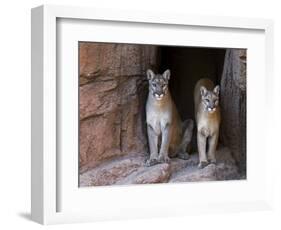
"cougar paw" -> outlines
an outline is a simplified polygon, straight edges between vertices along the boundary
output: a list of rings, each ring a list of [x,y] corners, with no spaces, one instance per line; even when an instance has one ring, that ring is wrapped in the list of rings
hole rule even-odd
[[[178,157],[179,159],[188,160],[190,156],[187,152],[180,152],[179,154],[178,152]]]
[[[160,163],[169,163],[170,162],[170,158],[167,156],[159,156],[158,161]]]
[[[153,158],[152,159],[148,159],[145,163],[145,166],[149,167],[157,164],[158,163],[157,159]]]
[[[216,164],[217,163],[216,159],[210,159],[210,164]]]
[[[206,161],[200,161],[199,165],[198,163],[198,168],[201,169],[202,169],[208,165],[208,162]]]

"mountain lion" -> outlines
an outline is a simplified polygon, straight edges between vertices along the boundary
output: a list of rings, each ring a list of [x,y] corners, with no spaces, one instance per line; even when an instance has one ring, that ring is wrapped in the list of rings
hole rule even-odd
[[[220,89],[218,85],[215,88],[212,81],[208,79],[202,79],[197,82],[195,87],[194,94],[195,112],[195,116],[197,125],[197,140],[199,156],[199,163],[198,167],[201,168],[205,167],[209,163],[216,163],[215,153],[218,141],[219,133],[220,119],[219,92]]]
[[[152,70],[147,70],[147,78],[149,82],[149,92],[146,107],[146,115],[147,129],[150,153],[150,157],[147,161],[145,165],[150,166],[158,163],[169,162],[170,158],[176,156],[182,159],[188,159],[190,155],[186,152],[187,146],[191,142],[193,127],[193,120],[187,120],[182,122],[179,115],[168,88],[168,85],[170,77],[170,70],[166,70],[163,74],[154,74]]]

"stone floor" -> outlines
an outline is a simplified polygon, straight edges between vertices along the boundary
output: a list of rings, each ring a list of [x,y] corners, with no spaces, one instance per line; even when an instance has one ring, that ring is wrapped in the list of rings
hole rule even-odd
[[[245,179],[245,176],[239,174],[238,169],[230,153],[229,149],[223,147],[218,149],[217,154],[217,165],[211,164],[202,169],[198,169],[198,153],[192,154],[188,160],[183,160],[175,158],[169,163],[158,164],[147,168],[144,164],[145,160],[145,156],[140,154],[123,157],[105,162],[98,166],[81,174],[80,175],[80,187],[91,186],[117,185],[136,184],[161,183],[191,182],[202,181],[231,180]]]

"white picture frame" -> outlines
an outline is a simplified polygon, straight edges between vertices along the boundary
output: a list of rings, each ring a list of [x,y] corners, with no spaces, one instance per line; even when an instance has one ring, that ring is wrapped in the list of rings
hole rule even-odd
[[[271,165],[272,155],[270,149],[270,134],[273,127],[270,117],[273,111],[272,88],[274,83],[273,68],[273,21],[264,19],[256,19],[165,14],[157,12],[132,12],[73,7],[45,5],[32,9],[32,182],[31,195],[32,199],[31,210],[33,220],[42,224],[50,224],[115,219],[170,216],[193,213],[226,212],[253,210],[263,210],[272,208],[272,189],[273,181]],[[109,30],[105,36],[100,32],[92,33],[91,29],[95,22],[102,22],[113,29],[119,25],[125,31],[137,26],[139,30],[150,30],[152,34],[154,29],[159,29],[159,33],[167,34],[178,30],[182,31],[189,30],[191,37],[188,44],[195,46],[246,48],[250,50],[248,57],[250,61],[248,69],[249,79],[249,98],[247,106],[247,139],[249,143],[247,150],[249,154],[247,165],[247,180],[238,182],[200,183],[126,186],[101,188],[78,189],[77,184],[78,173],[75,167],[78,151],[76,146],[67,160],[63,154],[58,157],[58,127],[63,127],[58,121],[58,111],[66,109],[74,114],[75,108],[58,107],[58,96],[62,94],[56,76],[60,74],[58,52],[66,52],[60,49],[58,41],[73,44],[83,36],[83,40],[92,41],[103,41],[136,42],[146,44],[161,44],[188,45],[182,40],[177,40],[178,36],[165,36],[162,40],[157,36],[133,38],[116,35]],[[262,111],[256,116],[252,115],[255,110],[255,102],[251,99],[254,94],[261,104],[267,107],[267,111]],[[264,119],[264,125],[260,128],[264,134],[261,138],[254,132],[255,120]],[[73,99],[78,100],[75,84],[66,83],[65,87],[70,96],[73,91]],[[200,197],[200,192],[207,189],[215,196],[211,199]],[[167,195],[174,193],[178,197],[187,197],[183,200],[176,198],[166,199]],[[74,127],[67,138],[75,138],[78,132]],[[59,36],[62,32],[67,34],[70,40],[60,40]],[[254,144],[255,140],[258,144],[263,140],[265,145],[258,149]],[[159,196],[159,199],[149,199],[147,194]],[[73,116],[65,122],[71,122],[78,117]],[[220,194],[221,190],[232,196]],[[222,36],[222,32],[227,32],[229,36]],[[199,40],[200,33],[204,34],[203,39]],[[245,39],[241,40],[241,34],[245,34]],[[74,72],[78,66],[69,69]],[[192,199],[188,198],[187,193],[192,195]],[[74,51],[68,57],[76,55]],[[253,75],[257,76],[253,82]],[[262,169],[258,170],[262,164]],[[255,157],[252,152],[256,153]]]

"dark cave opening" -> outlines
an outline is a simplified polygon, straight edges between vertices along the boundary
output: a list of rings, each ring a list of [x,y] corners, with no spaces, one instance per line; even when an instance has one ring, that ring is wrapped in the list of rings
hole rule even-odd
[[[194,119],[194,109],[193,94],[195,85],[200,78],[209,78],[216,84],[220,84],[224,63],[225,53],[226,49],[210,48],[179,47],[165,46],[160,48],[159,52],[160,54],[159,70],[162,74],[167,69],[171,69],[171,78],[169,84],[170,90],[174,101],[181,116],[182,120],[191,118]]]

